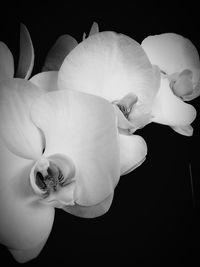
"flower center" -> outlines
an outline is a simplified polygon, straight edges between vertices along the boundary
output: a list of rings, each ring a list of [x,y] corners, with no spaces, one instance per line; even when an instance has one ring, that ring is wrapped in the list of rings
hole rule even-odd
[[[64,177],[61,171],[54,163],[50,161],[49,163],[49,167],[45,170],[41,170],[36,173],[35,180],[37,186],[43,191],[44,191],[49,194],[50,192],[54,192],[58,190],[60,186],[61,187],[64,186]]]
[[[129,93],[120,100],[118,101],[114,101],[113,104],[115,104],[120,110],[123,114],[126,119],[128,119],[129,115],[130,114],[132,110],[134,105],[137,103],[138,99],[138,98],[135,94]]]

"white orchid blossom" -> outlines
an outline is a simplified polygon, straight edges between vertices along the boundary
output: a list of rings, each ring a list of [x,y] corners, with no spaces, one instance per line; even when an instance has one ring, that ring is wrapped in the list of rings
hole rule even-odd
[[[193,132],[192,126],[190,125],[194,119],[196,115],[195,109],[191,106],[181,101],[189,101],[199,96],[200,94],[200,63],[198,51],[189,39],[185,38],[180,35],[172,33],[159,34],[161,35],[150,36],[143,40],[141,45],[147,54],[151,62],[159,67],[161,75],[161,86],[155,101],[153,112],[154,116],[153,121],[169,125],[177,132],[184,135],[191,136]]]
[[[58,72],[54,71],[44,72],[37,75],[28,80],[33,66],[33,49],[29,34],[26,29],[26,40],[28,44],[25,57],[21,56],[27,63],[17,71],[19,78],[13,78],[14,72],[12,55],[6,45],[1,42],[0,51],[1,60],[0,69],[0,175],[0,242],[6,245],[17,261],[26,262],[36,257],[40,253],[48,238],[54,221],[54,208],[60,208],[74,215],[87,218],[97,217],[107,212],[111,205],[114,193],[114,189],[118,182],[120,175],[128,173],[141,164],[145,158],[147,150],[144,140],[138,136],[119,135],[114,107],[106,99],[70,89],[64,90],[68,85],[57,83]],[[26,28],[22,26],[23,33]]]
[[[151,122],[155,122],[171,126],[177,132],[188,136],[192,135],[193,130],[191,124],[196,116],[196,111],[192,106],[183,102],[173,94],[176,90],[176,95],[183,97],[188,100],[198,96],[199,92],[199,79],[198,54],[190,43],[187,45],[192,58],[190,61],[185,59],[184,53],[180,52],[177,61],[186,67],[177,69],[174,61],[168,61],[172,69],[176,69],[176,73],[172,73],[166,74],[168,67],[162,58],[162,53],[156,53],[157,49],[153,50],[157,60],[152,60],[153,52],[148,51],[152,49],[147,49],[144,41],[141,46],[135,41],[127,36],[110,32],[99,32],[98,24],[94,23],[87,39],[83,35],[83,41],[79,44],[74,40],[69,42],[67,47],[63,44],[70,38],[67,36],[65,41],[60,38],[52,49],[47,57],[44,67],[48,65],[50,70],[54,70],[56,64],[56,70],[59,70],[58,83],[64,82],[67,88],[82,88],[78,90],[103,97],[113,103],[116,109],[116,114],[118,118],[118,125],[121,133],[127,134],[132,133]],[[166,66],[162,69],[159,63],[161,61]],[[179,79],[175,78],[178,74],[179,70]],[[167,77],[167,81],[163,79],[163,76]],[[170,54],[166,53],[168,58],[170,58]],[[185,63],[192,61],[190,65]],[[164,53],[164,49],[159,49]],[[191,93],[191,87],[193,87],[193,91]],[[69,49],[72,53],[68,54]]]

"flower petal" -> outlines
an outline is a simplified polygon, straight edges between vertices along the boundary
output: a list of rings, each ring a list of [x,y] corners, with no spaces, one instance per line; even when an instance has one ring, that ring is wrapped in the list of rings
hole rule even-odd
[[[112,193],[104,200],[100,203],[93,206],[83,206],[76,204],[73,206],[66,206],[62,209],[69,213],[76,216],[84,218],[95,218],[101,216],[106,213],[109,209],[112,203],[114,194]]]
[[[168,74],[172,74],[177,72],[181,72],[186,69],[192,70],[194,76],[194,80],[198,80],[199,76],[200,63],[199,58],[198,52],[196,48],[189,39],[183,37],[183,36],[173,33],[165,33],[160,35],[150,36],[143,40],[142,44],[141,44],[143,48],[147,54],[152,64],[158,65],[160,68],[162,70]]]
[[[14,62],[13,57],[8,47],[2,42],[0,42],[0,81],[8,78],[12,78],[14,74]]]
[[[179,127],[178,126],[176,127],[172,127],[172,129],[176,132],[185,136],[192,136],[193,134],[193,127],[190,125],[186,126]]]
[[[40,88],[45,92],[58,90],[57,85],[58,72],[56,71],[47,71],[49,72],[44,72],[37,74],[30,79],[31,82]]]
[[[15,155],[6,148],[1,138],[0,139],[0,167],[1,171],[0,176],[0,212],[1,216],[0,225],[0,241],[10,249],[19,250],[29,250],[34,248],[42,242],[46,240],[51,230],[54,218],[54,209],[50,207],[41,204],[38,198],[34,193],[29,182],[29,174],[34,161],[21,158]]]
[[[99,32],[99,28],[98,23],[94,22],[93,23],[88,36],[94,35],[95,34]]]
[[[57,208],[61,208],[67,205],[74,205],[75,175],[75,166],[71,158],[61,154],[54,154],[46,158],[43,156],[37,161],[31,170],[30,175],[30,181],[32,188],[35,192],[38,195],[42,198],[41,202],[52,206]]]
[[[195,89],[199,85],[200,77],[200,61],[198,52],[196,48],[189,39],[185,38],[180,35],[172,33],[159,34],[161,35],[150,36],[143,40],[142,44],[141,44],[143,48],[147,54],[152,64],[158,65],[160,67],[161,71],[169,75],[176,73],[180,73],[184,71],[184,70],[188,70],[192,71],[192,76],[193,88],[195,91],[194,95],[190,94],[194,98],[200,95],[195,93],[200,90]],[[183,93],[185,89],[183,86]],[[179,95],[180,93],[180,87],[179,89]]]
[[[17,262],[22,263],[23,263],[27,262],[37,257],[43,248],[47,240],[47,237],[45,240],[36,246],[32,248],[28,249],[21,250],[17,249],[9,249],[9,250]]]
[[[129,135],[131,136],[121,134],[119,135],[120,145],[120,157],[121,171],[121,175],[127,174],[140,165],[144,160],[147,154],[147,147],[146,143],[143,138],[137,135]]]
[[[117,34],[113,32],[101,32],[91,36],[78,45],[68,56],[64,61],[59,72],[58,79],[58,83],[62,85],[62,87],[85,92],[103,97],[112,102],[120,99],[132,91],[138,98],[137,106],[142,110],[145,106],[149,106],[158,89],[154,79],[154,70],[151,64],[141,46],[135,41],[127,36],[121,34]]]
[[[30,76],[32,72],[34,63],[34,51],[30,35],[25,25],[23,24],[21,24],[20,35],[20,54],[17,71],[15,77],[20,78],[28,79]]]
[[[62,154],[66,155],[72,159],[75,165],[75,177],[76,183],[75,198],[75,202],[81,205],[88,206],[95,205],[102,201],[113,192],[116,185],[119,179],[119,153],[116,120],[113,107],[106,100],[93,96],[70,90],[59,90],[59,91],[47,93],[34,103],[31,114],[34,122],[44,133],[46,142],[46,147],[44,155],[47,157],[56,153]]]
[[[159,90],[155,98],[152,110],[152,117],[153,115],[152,121],[170,126],[183,127],[190,125],[195,118],[196,116],[196,112],[195,108],[191,105],[185,103],[180,99],[174,95],[170,87],[169,88],[169,83],[167,79],[161,79],[161,85]]]
[[[78,44],[77,42],[72,36],[68,35],[63,35],[59,37],[56,42],[50,50],[47,55],[42,71],[55,71],[59,70],[65,58]]]
[[[35,99],[43,93],[43,91],[30,82],[25,80],[19,79],[11,79],[0,83],[0,122],[1,120],[0,129],[0,135],[3,139],[6,144],[11,151],[19,156],[26,158],[32,159],[36,159],[41,156],[44,145],[41,133],[37,127],[31,122],[29,111],[32,104]]]

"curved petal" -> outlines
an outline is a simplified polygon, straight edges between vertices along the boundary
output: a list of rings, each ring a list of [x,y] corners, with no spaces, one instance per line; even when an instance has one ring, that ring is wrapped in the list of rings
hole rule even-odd
[[[71,158],[61,154],[54,154],[46,158],[43,156],[38,160],[31,170],[30,177],[30,182],[33,189],[37,195],[41,196],[42,200],[41,201],[46,204],[50,205],[57,208],[61,208],[67,205],[74,205],[74,193],[76,184],[75,183],[75,166]]]
[[[29,174],[34,161],[21,158],[15,155],[9,151],[0,138],[0,167],[1,171],[0,176],[0,212],[1,216],[0,225],[0,241],[10,249],[19,250],[29,250],[34,248],[47,239],[52,227],[54,216],[54,209],[50,207],[41,204],[37,195],[34,194],[29,182]]]
[[[37,127],[31,122],[29,111],[32,104],[35,99],[43,93],[43,91],[30,82],[25,80],[19,79],[11,79],[0,83],[0,122],[1,120],[0,129],[0,135],[3,139],[10,150],[14,153],[22,157],[32,159],[36,159],[41,156],[44,145],[41,133]]]
[[[32,72],[34,63],[34,51],[30,35],[25,25],[23,24],[21,24],[20,35],[20,54],[17,71],[15,76],[18,78],[22,78],[27,79],[29,78]]]
[[[180,35],[172,33],[159,34],[161,35],[150,36],[143,40],[142,44],[141,44],[148,56],[152,64],[156,64],[160,67],[161,71],[169,75],[173,75],[175,73],[181,73],[185,71],[183,70],[188,70],[192,72],[192,88],[195,92],[191,92],[190,77],[187,82],[188,88],[187,88],[182,84],[177,84],[178,88],[174,88],[176,92],[178,89],[178,95],[183,95],[182,99],[185,100],[184,94],[185,92],[190,93],[188,98],[186,95],[186,101],[196,98],[200,93],[199,85],[200,77],[200,61],[198,52],[196,48],[189,39],[185,38]]]
[[[143,163],[147,154],[147,147],[146,143],[143,138],[137,135],[129,135],[131,136],[121,134],[119,135],[120,149],[120,159],[121,171],[121,175],[127,174],[137,167]]]
[[[195,118],[196,116],[196,112],[195,108],[191,105],[185,103],[180,99],[174,95],[170,87],[169,88],[169,83],[167,79],[161,79],[161,85],[159,90],[155,98],[154,103],[152,109],[152,121],[163,124],[167,125],[172,126],[184,127],[190,125]]]
[[[75,177],[76,183],[75,198],[75,202],[81,205],[87,206],[96,205],[112,193],[119,179],[119,153],[116,120],[113,107],[106,100],[93,96],[70,90],[61,90],[49,93],[44,95],[34,103],[31,114],[33,121],[44,133],[46,142],[46,146],[44,156],[49,156],[57,153],[66,155],[72,159],[75,165]]]
[[[165,33],[158,35],[150,36],[143,40],[142,44],[141,44],[143,48],[147,54],[152,64],[159,65],[160,69],[164,71],[168,74],[172,74],[177,72],[181,72],[187,69],[191,70],[194,76],[194,80],[199,80],[199,74],[200,66],[200,62],[198,52],[196,48],[189,39],[183,37],[183,36],[173,33]]]
[[[192,136],[193,134],[193,127],[190,125],[186,125],[188,126],[177,127],[179,126],[175,127],[172,127],[172,129],[176,132],[185,136]]]
[[[98,23],[94,22],[93,23],[88,36],[94,35],[95,34],[99,32],[99,28]]]
[[[8,78],[12,78],[14,74],[14,62],[13,57],[8,47],[2,42],[0,42],[0,75],[0,81]]]
[[[112,203],[114,194],[112,193],[104,200],[100,203],[92,206],[83,206],[76,204],[73,206],[67,206],[63,207],[63,210],[73,215],[84,218],[95,218],[101,216],[106,213],[109,209]]]
[[[57,84],[58,72],[56,71],[47,71],[49,72],[44,72],[37,74],[30,79],[31,82],[40,88],[45,92],[58,90]]]
[[[113,32],[100,32],[89,37],[79,44],[68,56],[64,61],[59,72],[58,81],[62,88],[69,88],[73,90],[77,90],[102,97],[112,102],[120,99],[132,91],[138,98],[137,106],[149,106],[157,91],[158,90],[157,83],[154,78],[154,70],[143,49],[137,42],[127,36],[121,34],[117,34]]]
[[[68,35],[63,35],[59,37],[56,42],[50,50],[47,55],[42,71],[55,71],[59,70],[65,58],[78,44],[77,42],[72,36]]]
[[[47,240],[48,236],[47,237],[43,242],[42,242],[36,246],[32,248],[28,249],[10,249],[9,250],[17,262],[22,263],[28,262],[29,261],[35,258],[39,255],[45,244]]]

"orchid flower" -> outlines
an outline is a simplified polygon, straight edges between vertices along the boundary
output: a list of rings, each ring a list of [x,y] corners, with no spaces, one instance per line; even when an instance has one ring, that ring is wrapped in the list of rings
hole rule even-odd
[[[144,160],[147,150],[146,145],[142,138],[138,136],[119,135],[116,122],[115,109],[106,99],[70,89],[65,90],[67,85],[57,83],[57,72],[47,72],[35,76],[28,80],[32,68],[29,64],[28,71],[19,71],[24,79],[12,77],[14,73],[12,56],[9,50],[5,45],[1,43],[0,52],[4,64],[0,64],[0,170],[0,240],[10,251],[16,260],[20,262],[26,262],[36,257],[40,252],[48,239],[53,223],[55,213],[54,208],[59,208],[74,215],[87,218],[97,217],[107,212],[111,205],[114,193],[114,189],[118,182],[120,175],[125,174],[137,167]]]
[[[127,48],[127,52],[136,47],[135,58],[139,53],[138,57],[145,58],[143,63],[145,71],[141,71],[143,66],[141,66],[136,75],[132,77],[133,85],[136,88],[141,81],[145,86],[154,88],[145,97],[141,96],[144,100],[141,105],[141,101],[137,101],[137,96],[134,94],[129,94],[128,88],[124,94],[123,88],[121,88],[121,93],[116,87],[116,90],[110,91],[110,97],[104,94],[98,93],[101,85],[99,84],[98,77],[100,74],[96,65],[92,66],[88,60],[89,56],[93,57],[92,46],[96,44],[96,39],[94,39],[94,43],[91,45],[90,37],[98,38],[99,34],[99,29],[98,24],[94,22],[86,40],[86,34],[84,34],[82,43],[78,45],[77,41],[69,35],[63,35],[59,37],[54,45],[50,50],[47,56],[43,67],[43,71],[51,71],[40,73],[31,78],[31,81],[38,86],[45,88],[51,87],[60,82],[60,78],[63,74],[63,68],[65,58],[69,58],[74,51],[77,56],[81,61],[86,60],[81,66],[85,68],[87,75],[84,80],[84,83],[79,75],[81,70],[74,69],[75,73],[70,77],[72,73],[69,68],[69,82],[67,77],[63,83],[60,83],[60,88],[65,89],[74,89],[76,82],[78,90],[105,98],[106,99],[113,103],[118,120],[118,125],[120,133],[126,134],[124,136],[120,134],[120,155],[121,161],[127,162],[125,169],[121,170],[121,175],[127,174],[144,162],[147,152],[147,147],[143,138],[137,135],[133,136],[129,134],[133,133],[138,128],[143,126],[149,121],[149,109],[154,95],[159,82],[158,72],[156,68],[153,68],[138,43],[127,37],[122,35],[122,42],[125,38],[125,45],[132,40],[132,47]],[[104,80],[104,83],[111,87],[109,73],[112,72],[113,63],[113,61],[107,64],[110,58],[106,58],[112,50],[115,45],[115,33],[108,33],[102,40],[97,47],[100,53],[104,48],[108,48],[104,58],[102,58],[102,66],[106,63],[107,69],[102,69],[102,76],[105,72]],[[134,112],[134,124],[133,121],[133,111],[127,120],[127,111],[121,111],[125,109],[129,109],[134,106],[134,110],[138,110],[138,112]],[[80,54],[79,46],[84,45],[86,49]],[[94,63],[94,64],[98,64],[100,57],[96,57]],[[85,87],[92,88],[97,88],[91,91],[85,90]],[[118,73],[122,70],[124,66],[118,67]],[[139,111],[140,109],[144,111],[140,117]],[[124,73],[123,79],[126,80],[126,70]],[[109,41],[112,44],[109,51]],[[93,72],[92,74],[88,72],[91,68]],[[126,49],[122,44],[122,51]],[[106,93],[106,88],[104,85],[103,89]],[[108,37],[107,46],[106,45],[106,38]],[[85,57],[83,60],[83,53],[85,53]],[[106,74],[108,68],[110,72]],[[115,98],[111,96],[113,92]],[[123,87],[122,82],[121,80],[121,87]],[[101,36],[105,36],[103,32]],[[96,76],[98,80],[94,80]],[[72,82],[73,85],[68,85]],[[78,82],[76,78],[80,79]],[[141,83],[139,86],[142,87]],[[145,78],[142,75],[144,74]]]
[[[161,85],[158,93],[156,97],[154,107],[152,112],[153,116],[153,121],[169,125],[176,131],[181,134],[188,136],[192,136],[193,130],[191,124],[196,115],[195,109],[190,105],[182,102],[192,100],[200,95],[200,63],[198,51],[189,39],[185,38],[180,35],[172,33],[159,34],[161,35],[150,36],[143,40],[141,45],[147,54],[151,62],[159,67],[161,75]]]
[[[188,84],[192,77],[191,70],[186,69],[182,70],[179,79],[175,82],[175,74],[166,75],[167,79],[163,79],[166,68],[161,72],[159,64],[150,57],[145,45],[140,46],[137,42],[127,36],[110,32],[99,32],[98,24],[94,23],[87,39],[83,38],[83,42],[72,47],[70,54],[62,58],[57,65],[59,83],[65,83],[67,89],[75,87],[84,92],[100,96],[110,101],[115,107],[120,133],[127,134],[131,134],[151,122],[155,122],[171,126],[176,132],[190,136],[193,130],[190,125],[196,116],[196,111],[191,105],[184,103],[177,97],[173,93],[174,90],[178,92],[182,88],[192,88]],[[194,89],[192,95],[184,93],[184,98],[187,99],[198,95],[199,89],[199,83],[198,68],[191,67],[194,79],[193,85]],[[65,45],[59,54],[59,47],[57,46],[58,50],[53,50],[55,56],[50,58],[52,62],[56,62],[56,54],[64,55],[63,51]],[[196,63],[190,63],[196,66],[198,65],[198,55],[196,51],[191,49],[191,53]],[[186,62],[183,53],[178,56],[182,61]],[[173,85],[173,90],[169,88]],[[193,47],[189,44],[188,47]]]

